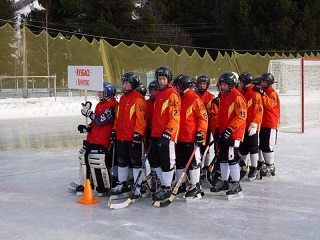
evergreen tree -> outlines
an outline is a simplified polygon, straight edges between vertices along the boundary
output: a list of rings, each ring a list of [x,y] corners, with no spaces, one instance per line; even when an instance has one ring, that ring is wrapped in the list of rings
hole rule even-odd
[[[0,21],[0,26],[2,26],[6,24],[7,22],[11,22],[14,21],[15,17],[15,9],[13,3],[13,1],[9,0],[0,0],[0,13],[1,19],[5,20],[4,21]]]

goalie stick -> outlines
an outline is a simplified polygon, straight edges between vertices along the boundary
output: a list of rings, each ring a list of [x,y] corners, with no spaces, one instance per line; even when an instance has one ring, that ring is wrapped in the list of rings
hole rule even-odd
[[[149,155],[151,148],[151,143],[150,145],[142,160],[142,164],[140,170],[132,188],[132,189],[128,198],[123,202],[118,203],[114,202],[112,204],[112,198],[110,198],[108,205],[110,209],[121,209],[127,207],[132,201],[133,203],[133,196],[138,184],[138,182],[141,176],[142,172],[145,169],[146,161]],[[119,200],[121,199],[116,199]]]
[[[178,191],[179,188],[182,183],[182,181],[187,174],[188,169],[191,163],[196,151],[198,148],[198,146],[196,145],[183,171],[183,172],[175,186],[172,192],[170,197],[167,200],[163,201],[155,201],[153,202],[153,206],[158,207],[166,207],[171,204],[177,195]]]

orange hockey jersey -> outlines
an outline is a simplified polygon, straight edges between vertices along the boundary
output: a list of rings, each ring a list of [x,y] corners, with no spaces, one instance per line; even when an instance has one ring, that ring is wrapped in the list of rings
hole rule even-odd
[[[277,93],[273,88],[274,87],[270,86],[265,90],[265,94],[262,98],[264,109],[264,111],[262,120],[261,127],[273,128],[278,130],[279,129],[280,119],[280,101],[279,97]]]
[[[247,107],[246,102],[244,98],[240,92],[234,87],[230,92],[225,94],[221,94],[219,107],[218,122],[219,133],[221,134],[228,128],[232,129],[233,133],[231,134],[230,139],[243,141],[243,140],[246,123],[247,113]]]
[[[180,115],[180,110],[181,100],[179,95],[176,91],[172,86],[170,82],[167,88],[159,90],[156,97],[152,118],[152,128],[151,137],[161,138],[163,132],[168,132],[171,136],[171,140],[175,142],[177,141],[178,131],[179,131]]]
[[[206,134],[208,126],[208,120],[207,111],[204,104],[200,98],[193,90],[194,89],[189,89],[181,98],[180,126],[178,137],[178,142],[195,142],[195,137],[197,132],[201,132],[206,139]]]
[[[250,84],[245,90],[243,94],[247,102],[247,111],[246,128],[248,128],[249,127],[251,122],[257,123],[257,128],[258,132],[260,130],[263,114],[263,108],[262,97],[260,93],[253,91],[254,84]]]
[[[133,139],[134,132],[140,133],[143,136],[145,136],[146,126],[146,119],[145,115],[146,107],[146,103],[144,97],[139,93],[135,89],[131,93],[122,95],[119,102],[119,105],[116,112],[116,118],[114,128],[116,131],[116,139],[122,141],[132,141]]]

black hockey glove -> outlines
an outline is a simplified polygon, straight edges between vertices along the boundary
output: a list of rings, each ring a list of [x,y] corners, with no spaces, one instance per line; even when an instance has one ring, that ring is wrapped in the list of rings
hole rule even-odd
[[[90,133],[92,129],[92,128],[89,124],[87,128],[85,125],[78,125],[78,131],[81,133]]]
[[[263,96],[265,95],[265,93],[263,89],[259,87],[255,86],[253,87],[253,91],[258,92]]]
[[[171,135],[169,133],[165,132],[163,132],[161,137],[158,141],[157,144],[159,147],[164,146],[169,146],[171,138]]]
[[[229,128],[227,128],[221,135],[219,141],[219,146],[226,145],[228,145],[228,141],[232,133],[232,130]]]
[[[114,144],[116,140],[116,130],[112,130],[110,137],[111,143]]]
[[[204,137],[203,133],[199,132],[197,132],[196,135],[196,144],[199,146],[203,145],[204,141]]]
[[[137,148],[140,147],[141,149],[142,141],[142,135],[140,133],[136,132],[134,132],[133,140],[132,142],[132,146],[133,148]]]

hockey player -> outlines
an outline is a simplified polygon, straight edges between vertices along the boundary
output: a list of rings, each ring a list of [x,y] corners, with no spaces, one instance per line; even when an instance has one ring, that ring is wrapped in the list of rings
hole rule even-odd
[[[141,82],[138,87],[137,86],[136,91],[140,93],[143,97],[145,97],[147,92],[146,88]]]
[[[90,118],[91,122],[89,126],[86,130],[89,132],[87,136],[86,147],[84,155],[86,170],[86,178],[88,179],[92,178],[93,184],[99,196],[100,195],[106,194],[111,185],[108,171],[111,167],[112,158],[110,137],[115,116],[115,109],[118,103],[115,97],[115,88],[111,83],[105,82],[103,84],[103,91],[98,92],[99,101],[93,112],[91,109],[92,103],[90,102],[83,103],[81,112],[83,116]]]
[[[121,78],[123,94],[120,99],[116,114],[116,118],[113,131],[112,132],[112,141],[116,140],[118,168],[118,178],[119,182],[117,186],[112,189],[111,195],[118,195],[130,191],[128,184],[128,175],[130,162],[133,167],[133,177],[135,183],[137,180],[137,186],[133,194],[133,199],[139,199],[141,196],[141,186],[142,180],[145,180],[145,176],[141,175],[139,179],[137,179],[142,163],[142,151],[143,137],[145,136],[146,126],[145,112],[146,106],[144,97],[139,93],[136,90],[140,83],[140,78],[133,72],[126,72]]]
[[[252,74],[248,72],[243,72],[239,77],[239,85],[243,90],[243,95],[247,103],[247,110],[246,129],[243,142],[240,144],[239,151],[246,163],[249,153],[250,155],[250,164],[248,176],[249,180],[254,180],[258,174],[257,167],[259,156],[258,152],[259,150],[259,138],[258,136],[260,129],[263,113],[263,108],[262,99],[261,95],[253,90],[254,84],[253,85],[254,78]]]
[[[180,119],[180,107],[181,103],[180,96],[173,87],[171,83],[172,79],[172,73],[170,67],[162,66],[156,69],[155,74],[156,81],[159,86],[159,90],[155,99],[153,115],[152,114],[151,149],[149,159],[150,167],[156,170],[157,175],[161,182],[161,189],[152,195],[152,199],[155,201],[160,201],[170,197],[171,193],[171,187],[173,176],[176,156],[175,155],[175,143],[177,139]]]
[[[277,93],[272,86],[274,82],[274,76],[270,73],[263,73],[260,78],[260,84],[261,88],[257,87],[254,87],[253,90],[261,93],[264,110],[261,126],[261,129],[259,134],[260,142],[259,146],[266,164],[262,167],[260,172],[261,176],[266,176],[275,175],[274,156],[274,148],[276,143],[277,137],[277,133],[279,128],[280,120],[280,101],[279,97]],[[258,167],[262,166],[262,162],[259,162]]]
[[[206,75],[200,75],[196,80],[196,92],[203,102],[206,108],[206,109],[208,113],[211,106],[212,101],[215,97],[214,94],[210,93],[208,90],[210,83],[210,78]],[[201,145],[200,147],[201,155],[203,155],[205,151],[206,147],[209,143],[212,137],[210,129],[210,127],[208,124],[208,130],[206,134],[206,141],[205,145]],[[201,178],[205,178],[208,165],[209,165],[211,160],[210,157],[210,151],[208,151],[206,156],[204,160],[204,168],[202,172],[202,174],[203,174]]]
[[[239,91],[235,88],[237,81],[236,76],[231,72],[224,72],[218,79],[218,84],[221,95],[220,98],[218,119],[217,124],[218,128],[215,133],[219,133],[218,145],[219,145],[219,158],[221,173],[221,179],[209,190],[213,192],[218,192],[228,190],[226,193],[229,199],[239,198],[243,197],[242,190],[239,180],[240,180],[240,171],[237,156],[237,150],[243,138],[247,114],[247,109],[245,100]],[[229,187],[228,179],[230,174],[232,180]]]
[[[154,104],[157,93],[159,89],[159,86],[156,81],[151,81],[148,87],[150,97],[146,100],[146,119],[147,123],[146,138],[146,144],[147,148],[149,147],[151,140],[151,131],[152,117],[154,108]],[[155,168],[151,168],[150,170],[151,178],[151,185],[150,189],[152,193],[154,193],[158,187],[158,180]]]
[[[194,81],[189,75],[179,75],[175,80],[175,86],[181,97],[180,126],[176,148],[176,177],[178,180],[181,176],[190,156],[194,150],[196,144],[199,146],[203,146],[205,141],[208,127],[208,118],[207,111],[200,97],[193,91]],[[202,192],[200,184],[200,175],[201,159],[199,147],[196,151],[189,168],[189,176],[191,185],[185,195],[186,201],[188,202],[193,200],[202,198]],[[185,179],[182,180],[183,184],[185,184]]]

